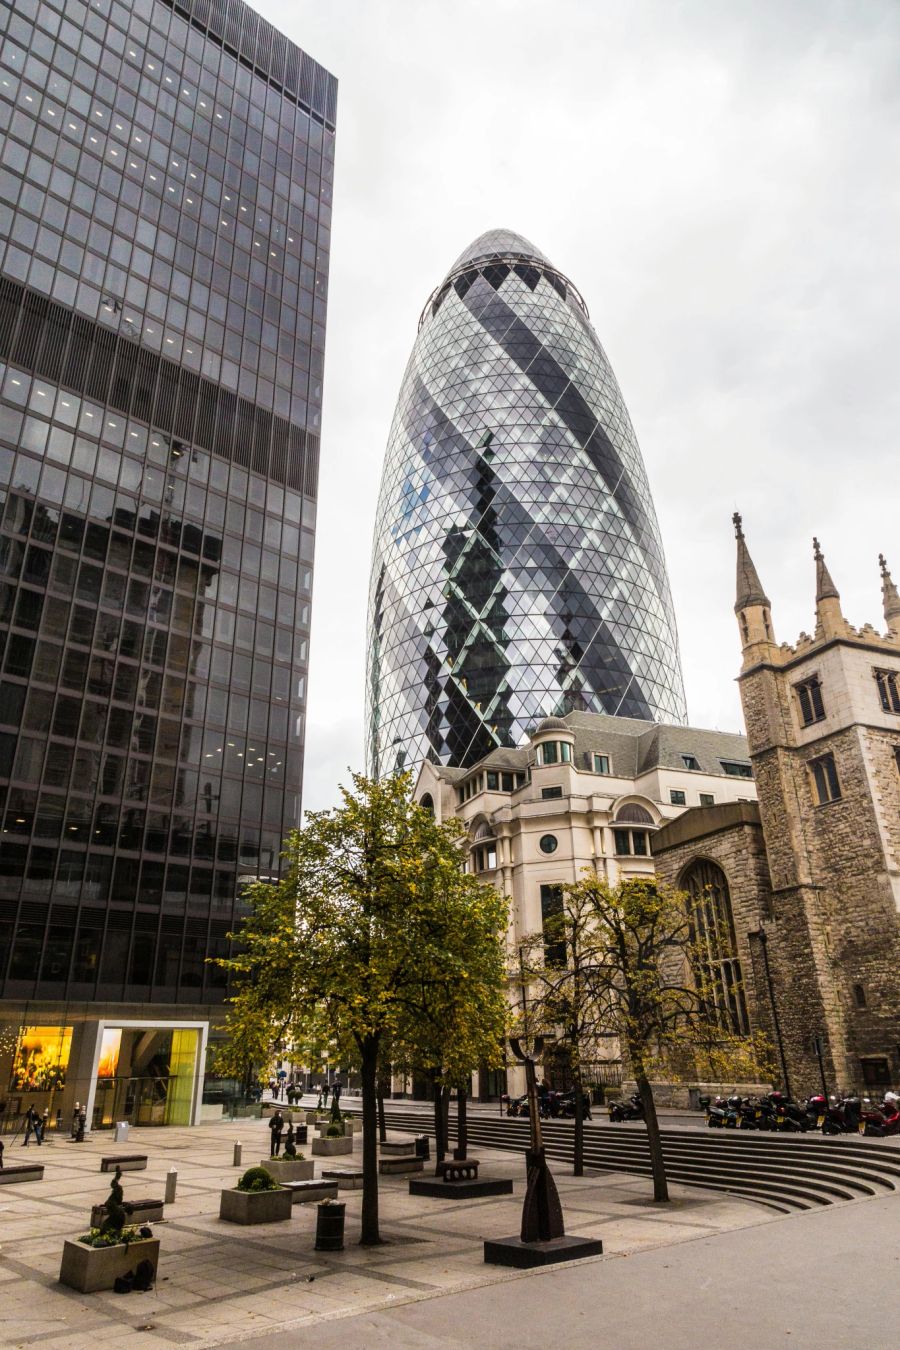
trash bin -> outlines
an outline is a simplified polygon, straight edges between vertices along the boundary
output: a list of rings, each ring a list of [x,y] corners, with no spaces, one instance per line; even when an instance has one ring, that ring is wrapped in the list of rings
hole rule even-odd
[[[115,1143],[123,1143],[128,1141],[129,1133],[129,1122],[125,1121],[121,1121],[115,1123]]]
[[[317,1204],[317,1219],[315,1249],[325,1251],[342,1251],[344,1246],[345,1203],[326,1200]]]
[[[306,1124],[295,1126],[296,1142],[301,1145],[306,1145],[308,1142],[308,1127]]]
[[[430,1148],[428,1135],[420,1135],[415,1137],[415,1158],[425,1161],[430,1160]]]

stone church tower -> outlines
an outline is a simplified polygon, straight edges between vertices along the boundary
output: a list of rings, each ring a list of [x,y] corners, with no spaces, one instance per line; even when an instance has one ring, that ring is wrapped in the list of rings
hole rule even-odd
[[[900,597],[882,556],[880,560],[886,632],[852,627],[843,616],[839,594],[815,540],[816,611],[814,635],[801,634],[796,646],[776,644],[770,605],[749,553],[737,514],[737,615],[744,657],[739,682],[771,885],[760,901],[761,953],[770,966],[766,977],[777,994],[778,1033],[795,1092],[813,1090],[820,1076],[813,1038],[819,1035],[829,1084],[877,1088],[900,1080]],[[760,1008],[762,971],[755,955],[753,976]]]

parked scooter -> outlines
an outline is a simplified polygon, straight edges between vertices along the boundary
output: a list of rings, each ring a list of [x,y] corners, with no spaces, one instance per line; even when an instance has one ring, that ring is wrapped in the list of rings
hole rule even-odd
[[[626,1101],[617,1101],[609,1103],[608,1110],[610,1122],[618,1122],[638,1120],[644,1120],[644,1109],[639,1094],[635,1093]]]
[[[869,1100],[864,1101],[858,1131],[868,1137],[882,1137],[900,1134],[900,1098],[892,1092],[887,1092],[880,1106],[876,1107]]]
[[[575,1089],[558,1094],[558,1115],[567,1119],[575,1119]],[[592,1120],[590,1094],[582,1091],[582,1120]]]
[[[504,1094],[501,1100],[506,1103],[506,1115],[512,1117],[523,1117],[527,1118],[529,1115],[529,1106],[527,1093],[519,1097],[513,1098]]]
[[[830,1100],[822,1128],[823,1135],[853,1134],[861,1132],[862,1116],[862,1105],[858,1096],[848,1096],[839,1100],[833,1096]]]

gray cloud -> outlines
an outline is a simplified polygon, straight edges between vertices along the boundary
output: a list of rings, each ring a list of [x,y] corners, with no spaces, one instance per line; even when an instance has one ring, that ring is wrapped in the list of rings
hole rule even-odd
[[[371,533],[381,461],[394,403],[423,302],[458,252],[483,229],[505,225],[534,240],[579,286],[620,381],[644,454],[664,535],[678,618],[691,719],[701,725],[740,728],[730,512],[740,506],[754,556],[773,603],[776,632],[790,642],[813,621],[812,533],[819,534],[850,622],[881,621],[876,556],[881,547],[900,570],[895,429],[900,421],[900,270],[899,8],[891,2],[832,4],[760,0],[752,6],[644,0],[540,3],[531,0],[364,0],[259,0],[258,9],[337,75],[341,81],[305,799],[310,809],[332,804],[347,765],[361,766],[365,620]]]

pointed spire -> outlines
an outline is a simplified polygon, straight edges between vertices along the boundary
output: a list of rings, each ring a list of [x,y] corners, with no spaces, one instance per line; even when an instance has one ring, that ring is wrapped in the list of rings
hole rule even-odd
[[[815,636],[819,639],[827,639],[847,634],[848,630],[841,608],[839,592],[835,586],[826,564],[817,538],[813,538],[813,543],[816,568],[816,619]]]
[[[770,602],[764,591],[757,572],[749,553],[743,532],[741,515],[735,512],[732,518],[737,542],[736,614],[750,606],[759,605],[771,608]]]
[[[883,554],[879,554],[879,563],[882,580],[882,591],[885,621],[890,629],[895,626],[900,627],[900,595],[894,582]]]
[[[839,594],[830,575],[822,553],[818,539],[814,536],[813,540],[814,552],[814,558],[816,562],[816,603],[826,599],[840,600]]]

